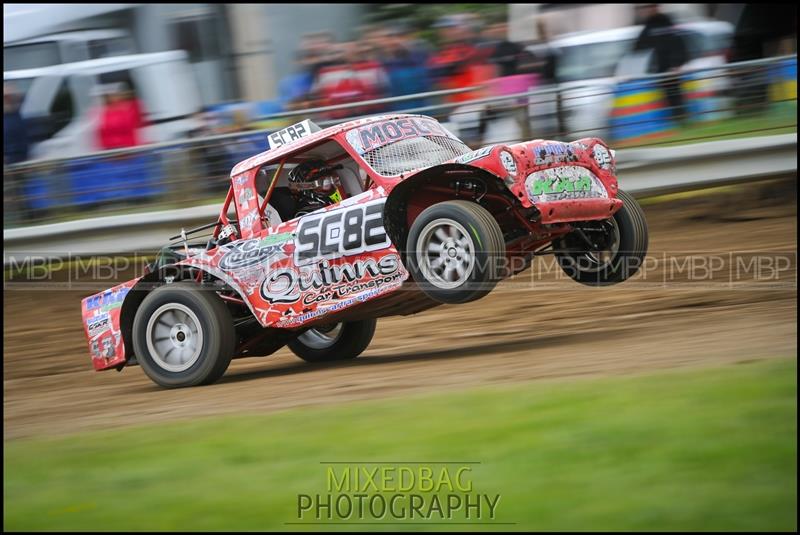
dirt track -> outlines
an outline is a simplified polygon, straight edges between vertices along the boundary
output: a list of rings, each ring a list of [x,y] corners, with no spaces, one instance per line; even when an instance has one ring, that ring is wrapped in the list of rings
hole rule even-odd
[[[4,429],[6,438],[65,433],[158,420],[237,412],[274,410],[475,385],[564,376],[628,373],[652,369],[796,356],[797,291],[796,286],[796,200],[759,199],[757,189],[702,200],[678,201],[644,207],[651,229],[650,251],[657,260],[645,280],[611,288],[591,289],[552,275],[543,275],[532,288],[528,278],[506,282],[484,300],[458,307],[440,307],[413,317],[381,319],[374,342],[361,358],[345,364],[310,366],[284,350],[269,358],[235,360],[221,382],[208,387],[167,391],[154,386],[138,367],[100,373],[93,372],[80,324],[79,299],[89,292],[12,290],[7,285],[4,300]],[[768,251],[771,257],[789,258],[789,269],[782,269],[777,280],[762,280],[773,273],[766,268],[759,283],[745,272],[730,285],[738,264],[730,251]],[[692,281],[680,267],[687,254],[714,255],[726,263],[710,281]]]

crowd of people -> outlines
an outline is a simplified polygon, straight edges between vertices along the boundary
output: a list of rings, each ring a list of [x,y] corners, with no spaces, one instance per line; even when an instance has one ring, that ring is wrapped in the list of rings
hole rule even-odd
[[[505,23],[485,24],[473,15],[463,14],[443,17],[435,24],[437,47],[420,37],[417,31],[404,26],[369,26],[360,28],[358,41],[337,42],[329,31],[304,35],[297,56],[295,72],[280,81],[278,92],[284,108],[290,110],[349,104],[384,98],[418,94],[439,90],[456,90],[482,86],[493,79],[524,74],[547,76],[547,58],[536,57],[521,45],[508,40],[508,29]],[[398,100],[390,106],[361,106],[328,112],[327,117],[334,119],[349,115],[418,107],[426,104],[426,98]],[[484,90],[456,92],[444,100],[451,102],[461,102],[488,95]]]
[[[314,119],[337,120],[352,116],[420,108],[437,103],[460,103],[483,97],[506,95],[555,82],[558,51],[548,46],[550,35],[542,17],[537,22],[538,43],[521,43],[510,40],[507,22],[483,20],[472,12],[443,16],[429,29],[413,28],[400,22],[367,25],[356,29],[353,41],[338,41],[333,32],[324,31],[303,35],[297,50],[293,72],[278,81],[277,102],[268,102],[276,112],[331,107],[341,108],[313,114]],[[100,85],[96,94],[91,144],[94,151],[133,147],[148,142],[142,135],[146,123],[142,108],[129,82]],[[653,73],[675,72],[690,59],[686,42],[674,31],[675,21],[655,4],[639,4],[636,10],[636,22],[644,27],[633,47],[634,52],[652,51]],[[11,85],[4,86],[4,162],[11,165],[31,158],[31,147],[41,139],[40,128],[19,116],[20,96]],[[237,106],[224,105],[206,109],[194,117],[197,126],[186,135],[193,138],[244,131],[255,127],[253,108],[248,102]],[[684,117],[682,92],[677,81],[663,80],[670,107],[678,117]],[[742,31],[743,38],[734,41],[735,59],[750,58],[741,54],[741,41],[762,42],[767,34]],[[424,94],[443,90],[449,92],[446,97],[427,98]],[[389,103],[373,104],[368,102],[387,98],[396,98]],[[559,103],[555,114],[560,125],[562,116]],[[745,19],[758,18],[748,11]],[[789,32],[796,36],[796,24]]]

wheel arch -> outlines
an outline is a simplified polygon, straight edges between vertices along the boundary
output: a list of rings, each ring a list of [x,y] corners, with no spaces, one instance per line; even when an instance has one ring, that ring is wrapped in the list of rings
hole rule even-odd
[[[123,301],[120,313],[120,330],[125,349],[126,364],[135,355],[132,337],[133,325],[137,310],[145,298],[150,292],[166,283],[168,278],[172,277],[172,282],[192,280],[197,278],[198,273],[202,273],[202,279],[207,281],[207,277],[224,282],[232,289],[253,313],[252,307],[243,294],[241,289],[215,274],[205,267],[180,263],[164,265],[140,278],[128,293]],[[258,320],[258,315],[254,315]]]
[[[418,194],[430,186],[445,184],[450,180],[458,179],[477,178],[482,179],[488,183],[496,183],[501,191],[507,189],[501,177],[483,168],[467,164],[447,163],[428,168],[410,177],[393,188],[387,198],[384,210],[384,228],[392,241],[399,250],[405,249],[405,243],[410,226],[407,214],[408,200],[412,194]]]

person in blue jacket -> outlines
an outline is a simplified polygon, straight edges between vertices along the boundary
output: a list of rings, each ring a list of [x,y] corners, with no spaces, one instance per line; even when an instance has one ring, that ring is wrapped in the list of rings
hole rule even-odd
[[[19,111],[19,96],[11,84],[4,84],[4,165],[13,164],[23,162],[28,159],[30,145],[28,137],[26,124]]]
[[[388,28],[383,32],[382,41],[381,62],[389,77],[391,96],[399,96],[426,92],[430,91],[432,86],[427,67],[428,52],[420,43],[411,39],[407,30],[399,26]],[[392,110],[410,109],[427,105],[426,99],[415,99],[393,103]]]

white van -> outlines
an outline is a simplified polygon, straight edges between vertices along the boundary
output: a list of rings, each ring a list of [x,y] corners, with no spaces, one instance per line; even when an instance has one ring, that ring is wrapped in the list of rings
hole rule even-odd
[[[127,31],[119,29],[98,29],[61,32],[33,38],[8,42],[4,42],[3,67],[9,71],[36,68],[114,56],[136,54],[137,50],[132,37]]]
[[[614,92],[618,78],[652,73],[648,58],[633,53],[634,45],[644,26],[629,26],[610,30],[586,32],[565,35],[551,41],[549,47],[556,55],[556,75],[562,99],[562,107],[566,130],[574,137],[605,136],[614,99]],[[690,60],[680,70],[723,66],[726,62],[726,53],[732,39],[734,26],[724,21],[696,21],[676,25],[685,39]],[[531,114],[555,116],[554,110],[545,109],[553,98],[549,96],[532,100]],[[719,78],[713,84],[727,84],[727,79]]]
[[[198,126],[194,115],[201,110],[202,104],[196,83],[185,51],[169,51],[156,53],[117,56],[39,68],[4,72],[4,83],[9,82],[25,95],[20,110],[28,125],[29,134],[32,138],[31,159],[79,156],[100,150],[96,143],[97,115],[90,112],[100,104],[96,89],[101,85],[125,81],[140,100],[148,124],[141,136],[144,143],[156,143],[182,138]]]

